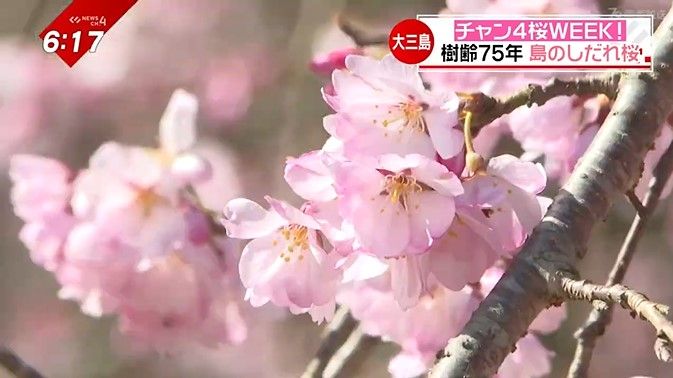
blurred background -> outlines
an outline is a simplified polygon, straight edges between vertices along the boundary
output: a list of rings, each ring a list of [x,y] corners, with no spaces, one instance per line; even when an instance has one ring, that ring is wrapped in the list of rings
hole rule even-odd
[[[106,35],[96,54],[88,54],[71,70],[57,56],[44,53],[36,36],[69,2],[61,0],[0,0],[0,166],[6,174],[0,175],[0,279],[0,341],[49,377],[297,377],[318,347],[320,329],[306,316],[292,316],[270,305],[255,309],[245,306],[250,338],[242,345],[215,350],[201,349],[175,356],[132,352],[116,332],[114,319],[93,319],[81,314],[76,304],[56,299],[57,285],[52,276],[33,264],[17,236],[22,223],[13,215],[9,197],[8,159],[14,153],[36,153],[59,159],[76,168],[85,167],[88,157],[103,142],[113,140],[131,144],[155,145],[158,121],[172,91],[179,86],[199,96],[199,149],[217,163],[216,182],[204,201],[215,210],[235,196],[243,195],[257,201],[266,193],[299,203],[281,179],[284,159],[321,146],[326,136],[320,119],[329,112],[319,93],[327,78],[308,69],[312,57],[352,43],[336,26],[335,17],[340,14],[370,28],[384,30],[403,18],[413,17],[418,13],[436,13],[447,5],[441,0],[322,1],[318,0],[142,0]],[[599,342],[592,365],[591,376],[628,377],[635,375],[671,377],[673,370],[656,359],[652,350],[654,334],[648,325],[618,310],[613,324]],[[672,203],[669,199],[660,206],[627,276],[626,284],[644,291],[657,301],[673,305]],[[634,213],[625,201],[614,208],[610,217],[599,227],[581,267],[584,277],[599,282],[604,281]],[[564,377],[575,346],[572,334],[590,310],[586,305],[570,305],[568,319],[559,331],[545,338],[546,345],[555,352],[553,377]],[[387,377],[386,366],[397,347],[381,343],[351,365],[345,376]],[[668,1],[633,0],[620,3],[623,13],[661,13]],[[0,367],[0,378],[9,377]]]

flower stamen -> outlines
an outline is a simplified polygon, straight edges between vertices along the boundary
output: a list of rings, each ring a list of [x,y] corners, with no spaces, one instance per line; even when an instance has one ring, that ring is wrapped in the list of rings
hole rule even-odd
[[[395,122],[403,119],[404,122],[401,128],[397,132],[402,133],[407,128],[419,132],[425,133],[427,129],[425,120],[423,117],[423,112],[425,109],[423,105],[412,101],[401,102],[394,107],[398,112],[398,116],[388,119],[382,121],[382,125],[386,127]]]
[[[401,203],[406,210],[409,203],[409,195],[413,193],[421,192],[423,189],[414,177],[402,173],[398,173],[394,175],[387,175],[385,178],[385,189],[392,204]]]
[[[309,249],[309,235],[307,226],[293,224],[288,226],[283,227],[280,231],[281,234],[285,240],[286,244],[286,248],[281,253],[280,258],[284,259],[284,261],[289,262],[291,256],[295,251],[299,252],[298,261],[303,259],[302,253]]]

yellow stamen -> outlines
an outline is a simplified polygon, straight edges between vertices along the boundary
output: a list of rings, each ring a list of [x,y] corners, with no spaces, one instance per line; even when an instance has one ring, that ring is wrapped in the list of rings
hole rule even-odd
[[[302,260],[303,258],[302,254],[309,249],[309,235],[307,227],[295,224],[283,227],[280,232],[286,243],[286,248],[281,252],[280,256],[285,262],[289,262],[291,258],[291,254],[295,252],[295,251],[299,253],[298,260]]]
[[[424,190],[414,177],[409,176],[403,173],[399,173],[394,175],[389,175],[385,177],[385,189],[388,194],[390,201],[394,204],[401,203],[403,207],[407,208],[409,197],[410,194],[420,192]]]
[[[165,199],[157,194],[150,188],[140,188],[137,192],[136,202],[141,206],[143,215],[145,217],[149,217],[154,207],[161,203],[165,202]]]
[[[398,111],[396,116],[382,121],[382,125],[386,128],[393,123],[400,120],[404,122],[402,126],[398,131],[400,134],[406,127],[414,131],[425,133],[427,128],[423,114],[424,109],[423,105],[412,101],[408,101],[406,102],[401,102],[393,107]],[[393,114],[393,110],[389,110],[388,114]]]

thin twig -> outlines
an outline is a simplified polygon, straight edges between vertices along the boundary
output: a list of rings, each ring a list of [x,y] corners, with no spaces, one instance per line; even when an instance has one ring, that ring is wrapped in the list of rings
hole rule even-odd
[[[638,243],[642,237],[645,226],[658,204],[661,194],[673,171],[673,144],[671,144],[664,153],[655,167],[653,173],[653,177],[649,184],[649,188],[641,205],[642,209],[638,210],[610,273],[606,285],[608,286],[618,284],[622,282],[636,249]],[[587,377],[592,354],[598,337],[604,334],[606,327],[610,324],[614,307],[609,305],[602,310],[597,308],[593,309],[582,327],[578,329],[575,335],[577,342],[574,358],[569,368],[568,377],[577,378]],[[661,347],[655,348],[658,357],[665,359],[670,357]],[[664,346],[670,344],[659,342]]]
[[[345,366],[356,356],[361,357],[368,350],[375,346],[379,338],[377,338],[366,335],[363,331],[360,326],[358,326],[334,355],[327,365],[323,376],[326,378],[336,378],[342,375]]]
[[[205,206],[202,201],[195,188],[191,185],[186,187],[185,192],[191,204],[197,208],[207,219],[209,228],[212,233],[218,236],[226,236],[226,230],[222,224],[221,214],[220,213]]]
[[[575,300],[583,300],[591,302],[596,301],[601,301],[610,305],[619,304],[624,308],[630,310],[632,315],[648,321],[655,329],[658,337],[665,337],[669,340],[673,340],[673,323],[666,317],[669,312],[669,307],[665,305],[651,301],[643,294],[619,284],[612,285],[608,286],[604,285],[596,285],[584,280],[576,280],[566,277],[561,279],[561,286],[568,299]]]
[[[323,373],[329,362],[338,350],[348,338],[357,325],[357,321],[352,317],[346,307],[342,306],[338,310],[333,319],[327,326],[324,331],[321,344],[314,358],[310,361],[301,377],[304,378],[323,378]]]
[[[535,84],[530,84],[525,88],[505,98],[492,97],[482,93],[462,94],[463,99],[462,110],[473,112],[474,116],[472,129],[475,134],[484,126],[524,105],[531,107],[534,104],[543,105],[548,101],[556,97],[576,95],[581,96],[602,94],[613,100],[617,95],[621,75],[617,71],[604,75],[585,77],[566,80],[555,78],[543,85]]]
[[[29,365],[18,356],[10,349],[0,345],[0,366],[2,366],[17,378],[43,378],[45,377],[35,369]]]
[[[387,31],[377,30],[370,30],[355,22],[343,14],[339,14],[336,19],[337,24],[344,33],[349,36],[358,47],[387,44],[389,35]]]
[[[626,191],[626,195],[629,201],[636,211],[638,215],[642,215],[646,213],[645,207],[644,205],[633,190]]]

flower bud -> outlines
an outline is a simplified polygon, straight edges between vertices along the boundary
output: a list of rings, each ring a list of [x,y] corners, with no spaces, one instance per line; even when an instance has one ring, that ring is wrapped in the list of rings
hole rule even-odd
[[[475,173],[480,172],[484,170],[486,166],[484,158],[480,155],[474,152],[467,152],[465,159],[466,166],[470,173]]]

